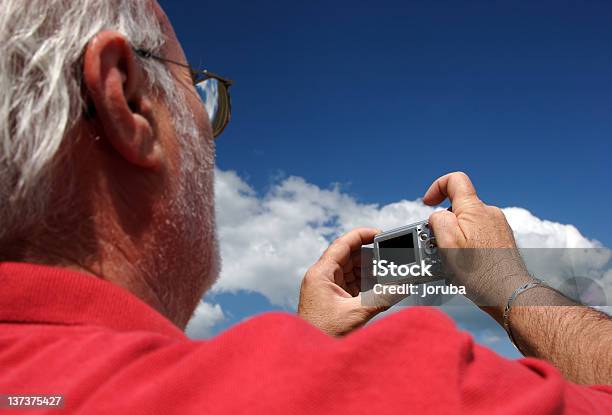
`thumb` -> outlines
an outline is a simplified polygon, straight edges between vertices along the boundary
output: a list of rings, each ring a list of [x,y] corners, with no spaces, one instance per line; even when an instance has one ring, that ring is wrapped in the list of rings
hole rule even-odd
[[[407,294],[390,294],[387,292],[380,293],[375,293],[373,289],[368,291],[362,292],[357,296],[350,299],[355,302],[355,304],[364,309],[366,312],[371,313],[371,317],[383,311],[385,311],[408,296]]]

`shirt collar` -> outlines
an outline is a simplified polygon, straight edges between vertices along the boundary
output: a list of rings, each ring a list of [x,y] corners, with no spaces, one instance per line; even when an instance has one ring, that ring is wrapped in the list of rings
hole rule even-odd
[[[185,339],[185,334],[167,319],[141,300],[123,288],[94,276],[62,268],[22,263],[0,262],[0,322],[13,322],[70,325],[89,325],[102,326],[118,331],[149,331],[180,339]]]

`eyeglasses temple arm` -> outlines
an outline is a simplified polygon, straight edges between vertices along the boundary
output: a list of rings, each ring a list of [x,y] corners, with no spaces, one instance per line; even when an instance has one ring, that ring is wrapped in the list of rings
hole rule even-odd
[[[207,77],[214,78],[224,83],[229,87],[234,83],[234,81],[223,77],[207,70],[197,70],[193,68],[189,65],[176,61],[159,56],[154,54],[149,51],[142,49],[134,49],[135,53],[140,56],[144,58],[152,58],[157,60],[174,64],[188,69],[194,74],[203,74]]]

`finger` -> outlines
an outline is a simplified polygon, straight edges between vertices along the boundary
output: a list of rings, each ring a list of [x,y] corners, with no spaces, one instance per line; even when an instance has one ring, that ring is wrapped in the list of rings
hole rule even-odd
[[[345,272],[344,275],[344,280],[347,284],[353,282],[357,279],[352,269],[350,272]]]
[[[343,270],[346,274],[356,268],[360,268],[362,265],[361,260],[362,262],[361,255],[361,249],[351,252],[351,256],[350,260],[343,264]]]
[[[343,265],[343,269],[344,273],[346,273],[350,272],[354,268],[354,264],[353,264],[355,252],[352,252],[349,259]]]
[[[351,296],[355,297],[359,295],[360,291],[360,287],[358,283],[354,281],[350,283],[347,283],[347,292],[352,295]]]
[[[339,286],[346,291],[347,291],[347,287],[346,282],[344,278],[344,274],[340,268],[339,267],[335,267],[333,276],[335,284]]]
[[[434,181],[427,191],[423,198],[423,202],[428,205],[436,205],[448,198],[453,206],[453,211],[457,212],[457,210],[474,203],[482,204],[478,198],[476,191],[469,177],[464,172],[454,172],[443,176]]]
[[[459,226],[457,216],[453,213],[446,210],[437,211],[430,215],[429,220],[429,224],[432,229],[436,239],[436,243],[439,248],[454,248],[464,246],[465,242],[465,237],[460,227]]]
[[[339,264],[333,261],[324,260],[320,260],[310,268],[307,272],[308,278],[315,280],[319,280],[321,279],[329,281],[341,286],[342,286],[344,281],[343,277],[343,273],[342,269]]]
[[[352,256],[351,261],[352,259],[352,266],[355,267],[361,267],[362,264],[361,263],[362,259],[361,250],[359,250],[354,252],[353,252],[351,256]]]
[[[352,252],[360,249],[362,245],[372,243],[375,235],[381,232],[379,229],[371,228],[356,228],[336,239],[325,252],[322,257],[322,259],[327,259],[337,263],[343,267],[346,262],[349,262]]]

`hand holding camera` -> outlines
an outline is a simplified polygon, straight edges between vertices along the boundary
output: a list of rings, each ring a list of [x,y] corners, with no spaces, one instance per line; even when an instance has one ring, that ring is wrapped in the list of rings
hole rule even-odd
[[[438,247],[449,279],[456,284],[465,285],[467,297],[478,305],[486,307],[486,311],[499,321],[503,312],[503,308],[508,298],[516,288],[524,284],[535,281],[529,274],[519,253],[510,227],[501,209],[484,204],[479,198],[468,176],[457,171],[438,178],[430,187],[422,200],[425,204],[436,205],[448,198],[452,205],[452,212],[446,210],[434,212],[428,220],[435,234]]]
[[[328,334],[336,336],[345,334],[363,325],[379,312],[383,311],[386,307],[365,306],[361,300],[360,291],[361,245],[372,243],[375,235],[381,231],[371,228],[357,228],[343,235],[334,241],[315,264],[306,273],[301,284],[298,311],[300,316]]]
[[[500,320],[504,302],[516,287],[531,279],[518,252],[511,230],[500,208],[485,205],[478,197],[469,177],[463,173],[451,173],[437,179],[425,194],[423,201],[429,205],[436,205],[448,198],[452,203],[453,211],[437,211],[429,217],[429,224],[422,222],[380,234],[378,230],[370,228],[356,229],[338,238],[307,272],[302,283],[298,313],[307,320],[329,334],[338,335],[346,333],[364,324],[380,311],[384,311],[392,302],[379,307],[364,306],[359,294],[360,252],[361,246],[375,241],[374,255],[381,258],[377,247],[384,246],[393,253],[396,243],[413,245],[415,254],[414,262],[441,258],[450,275],[451,282],[465,286],[468,298],[480,305],[498,304],[501,306],[486,309]],[[504,258],[500,259],[498,255],[481,255],[466,264],[465,257],[465,248],[503,248]],[[480,249],[473,252],[484,252]]]

